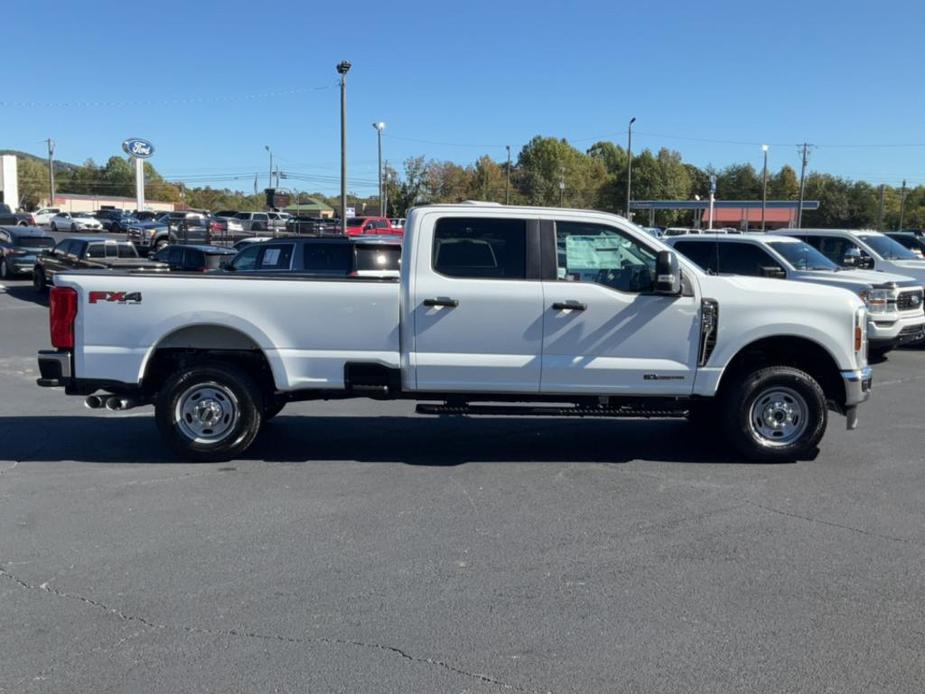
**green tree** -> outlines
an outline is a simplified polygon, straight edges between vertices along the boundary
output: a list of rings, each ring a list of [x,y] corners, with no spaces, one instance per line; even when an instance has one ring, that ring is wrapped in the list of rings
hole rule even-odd
[[[19,198],[18,205],[24,209],[33,209],[39,206],[40,201],[47,198],[49,193],[48,165],[35,158],[19,156],[17,160],[17,169],[19,188]]]
[[[795,170],[788,165],[784,165],[777,174],[769,176],[768,195],[770,199],[785,200],[793,200],[798,199],[799,193],[799,181]]]
[[[761,199],[762,191],[762,179],[751,164],[733,164],[722,170],[717,177],[717,197],[722,199],[737,200],[752,200]]]

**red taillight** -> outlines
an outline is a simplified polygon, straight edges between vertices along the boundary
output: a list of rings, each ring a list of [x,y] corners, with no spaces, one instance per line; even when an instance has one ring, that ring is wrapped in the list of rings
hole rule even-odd
[[[221,232],[222,230],[222,226],[220,223],[216,222],[212,222],[209,226],[210,232]]]
[[[59,349],[73,349],[75,340],[74,335],[74,322],[76,318],[78,305],[78,295],[75,289],[67,287],[52,287],[50,293],[50,330],[52,346]]]

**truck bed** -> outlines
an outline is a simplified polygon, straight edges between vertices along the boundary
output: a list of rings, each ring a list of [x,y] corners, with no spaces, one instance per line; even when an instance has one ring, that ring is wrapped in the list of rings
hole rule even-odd
[[[62,272],[55,276],[55,285],[75,288],[79,294],[79,308],[75,324],[76,349],[74,355],[75,376],[80,379],[99,379],[133,384],[141,381],[148,360],[157,347],[183,348],[188,341],[209,339],[215,349],[260,349],[266,354],[278,390],[343,388],[346,361],[361,361],[399,367],[399,287],[397,279],[342,279],[291,277],[236,277],[232,275],[115,273],[111,272]],[[90,292],[103,292],[106,298],[89,303]]]

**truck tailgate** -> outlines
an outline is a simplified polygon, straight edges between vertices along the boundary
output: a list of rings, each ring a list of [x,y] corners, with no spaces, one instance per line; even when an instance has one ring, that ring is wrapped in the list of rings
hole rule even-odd
[[[55,278],[56,286],[74,287],[80,295],[75,330],[74,372],[77,378],[137,383],[142,378],[147,361],[157,346],[184,347],[211,340],[211,348],[259,347],[267,357],[279,390],[343,388],[345,361],[367,361],[399,368],[399,284],[395,281],[336,280],[308,278],[262,278],[222,275],[146,275],[101,273],[59,273]]]

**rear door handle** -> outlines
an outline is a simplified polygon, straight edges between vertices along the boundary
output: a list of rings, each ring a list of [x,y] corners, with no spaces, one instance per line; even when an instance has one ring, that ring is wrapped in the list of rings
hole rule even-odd
[[[422,304],[427,307],[445,307],[454,308],[459,305],[459,300],[447,297],[437,297],[435,298],[425,299]]]
[[[587,309],[587,305],[577,301],[570,300],[570,301],[552,303],[552,308],[555,310],[566,310],[583,311]]]

